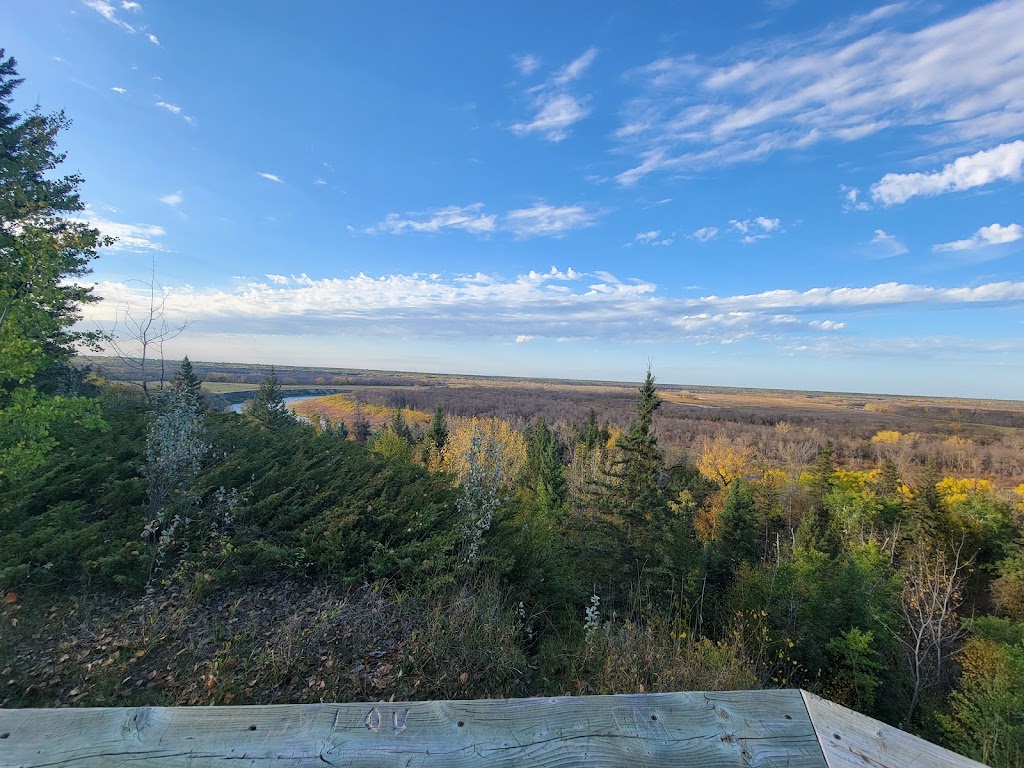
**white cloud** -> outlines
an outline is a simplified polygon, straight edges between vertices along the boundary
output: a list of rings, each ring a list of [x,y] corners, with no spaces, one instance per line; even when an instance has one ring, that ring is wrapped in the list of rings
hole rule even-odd
[[[519,122],[510,126],[510,130],[519,135],[539,133],[549,141],[558,142],[569,136],[569,128],[587,116],[590,111],[588,107],[574,96],[567,93],[543,94],[535,99],[534,106],[538,109],[533,118],[527,122]]]
[[[810,321],[809,326],[825,331],[838,331],[843,329],[847,326],[845,322],[838,322],[831,320],[818,321]]]
[[[702,227],[694,232],[691,237],[703,243],[711,240],[718,236],[719,231],[717,227]]]
[[[510,211],[503,218],[501,227],[521,238],[544,236],[562,237],[570,231],[592,226],[599,214],[587,209],[582,205],[551,206],[542,202],[530,207]]]
[[[162,101],[158,101],[154,105],[182,118],[184,120],[190,125],[194,123],[194,117],[185,114],[183,108],[175,104]]]
[[[159,47],[160,43],[157,37],[153,34],[149,33],[147,36],[148,41],[155,45]]]
[[[845,185],[840,185],[840,190],[843,194],[844,201],[843,206],[844,212],[857,211],[865,211],[870,210],[871,206],[865,201],[861,199],[861,190],[857,187],[853,187]]]
[[[478,338],[538,340],[677,341],[692,343],[732,343],[752,338],[784,348],[788,345],[813,347],[847,327],[843,312],[859,317],[882,307],[890,318],[895,308],[935,309],[1004,306],[1024,308],[1024,282],[1006,282],[954,287],[888,283],[862,287],[816,287],[805,290],[781,289],[756,294],[686,298],[667,296],[653,284],[639,279],[620,279],[606,272],[586,273],[554,268],[507,277],[493,274],[402,274],[314,278],[307,275],[271,275],[243,282],[230,289],[172,286],[167,306],[168,318],[200,321],[218,333],[343,335],[364,334],[442,338]],[[147,298],[137,285],[104,282],[96,290],[109,303],[130,303]],[[84,307],[87,317],[100,316],[104,308]],[[834,352],[846,354],[849,350],[841,345]]]
[[[172,206],[179,206],[183,201],[183,192],[180,190],[166,195],[159,198],[162,203]]]
[[[744,244],[751,244],[770,237],[772,233],[780,229],[781,224],[780,219],[760,216],[753,219],[737,220],[729,220],[730,227],[745,236],[740,240]]]
[[[898,306],[928,306],[943,307],[986,304],[1024,304],[1024,282],[1011,282],[1007,281],[973,286],[943,288],[891,282],[868,287],[842,288],[821,287],[800,291],[785,289],[768,291],[757,294],[722,297],[713,296],[684,300],[685,306],[713,308],[719,311],[777,311],[802,312],[818,310],[855,309]]]
[[[650,230],[652,231],[638,233],[633,240],[644,245],[649,245],[653,247],[666,246],[673,244],[675,233],[668,237],[660,239],[661,234],[661,230]],[[626,243],[627,248],[634,243]]]
[[[530,207],[512,210],[503,215],[484,213],[484,204],[479,202],[466,206],[454,206],[425,212],[402,215],[395,213],[388,214],[384,220],[365,230],[368,234],[434,233],[449,229],[460,230],[479,235],[485,235],[500,231],[509,232],[520,238],[544,236],[560,238],[572,230],[591,226],[600,214],[588,209],[581,204],[554,206],[541,202]]]
[[[81,213],[81,220],[100,231],[104,235],[117,238],[117,242],[109,249],[115,251],[124,251],[145,252],[149,251],[164,252],[169,251],[166,247],[153,239],[165,236],[167,231],[161,226],[148,224],[131,224],[113,221],[97,214],[91,210],[87,209]]]
[[[1024,239],[1024,228],[1019,224],[1012,224],[1004,226],[997,223],[979,228],[970,238],[951,242],[933,245],[933,252],[950,252],[970,250],[996,245],[1011,243]]]
[[[515,339],[515,344],[521,344],[526,343],[532,341],[535,337],[532,335],[523,334],[519,334]]]
[[[123,0],[121,4],[122,9],[134,13],[138,13],[142,11],[142,7],[140,3],[127,0]]]
[[[257,175],[267,180],[277,183],[283,183],[283,179],[276,175],[271,173],[263,172],[257,172]]]
[[[882,256],[886,258],[902,255],[910,251],[897,237],[888,233],[881,229],[875,229],[871,243]]]
[[[592,64],[596,58],[598,51],[596,47],[592,47],[568,64],[552,78],[552,82],[556,85],[566,85],[582,76]]]
[[[754,52],[724,64],[704,60],[692,55],[657,59],[630,74],[641,93],[626,104],[618,136],[623,150],[635,156],[636,163],[617,177],[622,185],[632,185],[651,172],[676,172],[758,160],[778,151],[805,149],[821,142],[850,142],[892,128],[907,129],[933,143],[963,146],[1010,139],[1024,133],[1024,60],[1015,30],[1024,28],[1024,4],[1018,0],[999,0],[931,25],[905,31],[916,20],[909,14],[913,4],[892,4],[803,38],[781,37],[747,49]],[[904,13],[906,22],[896,29],[890,19]]]
[[[367,233],[374,234],[385,232],[393,234],[402,234],[407,232],[426,233],[436,233],[446,229],[455,229],[477,234],[488,234],[496,230],[496,215],[487,215],[482,212],[484,207],[484,203],[475,203],[467,206],[452,206],[421,214],[409,214],[407,218],[393,212],[388,214],[385,220],[366,230]]]
[[[314,185],[324,185],[328,184],[326,180],[320,177],[316,177],[313,182]]]
[[[872,199],[887,206],[902,203],[916,196],[932,196],[950,192],[970,189],[1003,180],[1020,181],[1024,173],[1024,140],[1019,140],[969,155],[960,157],[945,166],[939,171],[929,173],[887,174],[871,187]]]
[[[111,90],[120,94],[124,94],[128,91],[122,87],[116,86],[111,88]]]
[[[518,135],[539,134],[548,141],[559,142],[568,137],[570,128],[590,114],[587,97],[577,96],[569,91],[569,86],[584,74],[596,58],[597,49],[592,47],[564,67],[553,74],[543,83],[527,89],[534,113],[531,119],[512,124],[509,129]]]
[[[135,28],[126,22],[117,17],[117,12],[115,6],[104,0],[83,0],[83,4],[87,7],[95,11],[112,23],[129,32],[135,32]]]
[[[515,68],[524,76],[529,76],[539,68],[541,63],[540,58],[532,54],[523,55],[515,57]]]

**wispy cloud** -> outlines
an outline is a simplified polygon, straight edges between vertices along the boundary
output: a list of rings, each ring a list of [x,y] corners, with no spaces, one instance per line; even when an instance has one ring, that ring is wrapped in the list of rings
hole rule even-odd
[[[540,58],[532,54],[527,54],[514,57],[514,64],[517,70],[524,76],[528,76],[534,73],[540,67],[541,63]]]
[[[912,5],[895,3],[824,29],[806,39],[778,38],[762,46],[758,52],[720,65],[691,56],[662,57],[633,72],[631,78],[641,86],[641,94],[627,103],[618,135],[622,150],[636,155],[637,163],[617,176],[622,185],[634,184],[650,173],[684,171],[730,163],[756,161],[778,151],[803,149],[822,142],[850,142],[890,128],[903,127],[936,142],[963,145],[1014,137],[1024,132],[1024,62],[1014,30],[1024,28],[1024,4],[1018,0],[1000,0],[912,32],[883,29],[880,23],[907,11]]]
[[[598,51],[596,47],[592,47],[565,66],[552,78],[552,82],[556,85],[561,86],[567,85],[582,76],[593,63],[597,56]]]
[[[95,11],[112,23],[129,32],[136,32],[135,28],[117,16],[117,10],[114,5],[104,0],[83,0],[83,4],[87,7]],[[134,10],[127,7],[126,10]]]
[[[116,222],[98,214],[87,208],[79,217],[90,226],[96,228],[104,235],[115,237],[118,241],[109,249],[115,251],[152,252],[167,252],[168,248],[154,239],[166,236],[166,230],[161,226],[149,224]]]
[[[934,245],[932,249],[935,252],[951,252],[972,250],[997,245],[1012,243],[1024,239],[1024,227],[1016,223],[1005,226],[996,223],[979,228],[970,238]]]
[[[694,232],[691,236],[692,238],[704,243],[716,238],[719,233],[719,229],[716,227],[702,227]]]
[[[774,311],[805,312],[811,310],[863,309],[899,306],[922,306],[945,307],[988,304],[1017,305],[1024,303],[1024,282],[1005,281],[980,285],[946,288],[892,282],[866,287],[814,288],[803,291],[781,289],[754,294],[725,297],[712,296],[686,301],[689,305],[715,308],[721,311]]]
[[[182,118],[188,124],[194,124],[195,118],[185,113],[182,107],[175,104],[162,101],[155,102],[156,107],[163,109]]]
[[[541,236],[562,237],[570,231],[588,227],[594,224],[599,214],[580,204],[560,206],[554,206],[543,203],[539,203],[530,207],[510,211],[503,217],[502,227],[519,237],[526,238]]]
[[[148,33],[147,36],[148,41],[155,45],[159,47],[160,45],[159,39],[153,33]]]
[[[572,126],[590,114],[589,99],[570,92],[569,86],[586,72],[597,56],[597,48],[590,48],[580,56],[550,76],[546,81],[527,90],[534,113],[531,119],[515,123],[509,129],[519,135],[538,134],[550,141],[557,142],[566,138]]]
[[[405,214],[391,213],[382,221],[364,230],[369,234],[437,233],[446,230],[460,230],[479,235],[488,235],[497,231],[507,232],[523,239],[542,236],[559,238],[573,230],[591,226],[601,214],[581,204],[555,206],[540,202],[527,208],[514,209],[502,215],[484,213],[485,204],[477,202],[466,206],[454,206],[423,212]]]
[[[179,206],[184,200],[183,192],[179,190],[163,196],[159,198],[161,202],[173,207]]]
[[[127,11],[134,13],[139,13],[142,11],[142,7],[140,3],[129,0],[123,0],[121,3],[121,8]]]
[[[875,229],[871,244],[877,254],[883,258],[889,258],[905,254],[910,250],[895,236],[888,233],[882,229]]]
[[[276,175],[271,173],[265,172],[257,172],[257,175],[267,180],[277,183],[283,183],[283,179]]]
[[[515,339],[515,343],[520,344],[527,343],[533,340],[535,337],[531,335],[523,334],[519,334]]]
[[[120,94],[124,94],[128,91],[122,87],[116,86],[111,88],[111,90]]]
[[[326,185],[327,181],[321,177],[316,177],[313,182],[314,185]]]
[[[931,196],[974,188],[1003,180],[1020,181],[1024,175],[1024,140],[1019,140],[958,158],[938,171],[926,173],[887,174],[871,187],[872,199],[887,206],[902,203],[916,196]],[[1020,82],[1024,88],[1024,78]]]
[[[421,233],[436,233],[446,229],[461,230],[476,234],[488,234],[496,230],[496,215],[483,213],[484,203],[475,203],[467,206],[451,206],[430,212],[403,216],[397,213],[391,213],[381,222],[365,230],[370,234],[386,233],[395,234],[403,234],[408,232]]]

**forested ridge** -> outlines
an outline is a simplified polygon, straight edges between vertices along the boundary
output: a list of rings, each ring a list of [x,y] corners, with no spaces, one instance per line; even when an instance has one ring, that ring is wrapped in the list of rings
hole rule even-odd
[[[0,406],[0,707],[178,705],[502,697],[799,686],[997,766],[1024,766],[1024,497],[1016,423],[1000,413],[1002,432],[910,431],[882,412],[854,427],[843,422],[692,409],[665,400],[650,369],[640,387],[582,406],[532,390],[379,387],[345,402],[346,420],[312,400],[302,405],[308,424],[289,414],[277,372],[271,367],[242,415],[213,409],[196,368],[186,357],[167,380],[145,388],[70,365],[73,351],[94,340],[73,331],[77,307],[91,296],[77,283],[103,243],[98,233],[65,217],[80,208],[75,176],[49,182],[63,117],[11,112],[16,66],[0,52],[0,131],[3,141]]]

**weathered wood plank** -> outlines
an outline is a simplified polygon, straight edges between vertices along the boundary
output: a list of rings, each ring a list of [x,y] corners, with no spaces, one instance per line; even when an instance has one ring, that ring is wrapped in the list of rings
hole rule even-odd
[[[828,767],[831,768],[945,768],[985,768],[981,764],[898,729],[812,694],[801,691]]]
[[[143,762],[164,767],[189,766],[322,768],[326,766],[579,766],[723,767],[736,766],[788,766],[792,768],[825,768],[821,749],[799,690],[697,693],[507,700],[189,708],[0,710],[0,753],[0,766],[94,768]]]

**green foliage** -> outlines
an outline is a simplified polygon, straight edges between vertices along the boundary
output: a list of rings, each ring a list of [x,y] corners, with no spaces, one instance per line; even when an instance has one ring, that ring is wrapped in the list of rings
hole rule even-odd
[[[584,426],[576,429],[576,441],[583,444],[589,450],[593,450],[601,445],[601,431],[598,425],[597,418],[597,413],[595,409],[591,408],[588,414],[588,419]]]
[[[433,415],[426,437],[426,439],[437,453],[442,452],[448,442],[449,434],[445,413],[441,405],[438,405]]]
[[[1024,626],[1000,620],[991,620],[985,623],[972,623],[972,635],[957,656],[963,670],[959,686],[949,696],[946,712],[939,715],[938,720],[949,746],[962,754],[997,768],[1019,768],[1024,765],[1024,644],[1020,639],[1024,632]]]
[[[149,567],[140,536],[146,519],[146,482],[138,470],[143,463],[148,416],[144,401],[127,393],[106,390],[100,399],[101,417],[109,427],[106,431],[91,429],[87,424],[68,424],[62,429],[60,450],[51,452],[32,473],[24,475],[17,484],[0,490],[0,589],[48,588],[64,590],[86,582],[94,589],[122,587],[133,590],[143,587]]]
[[[283,397],[283,391],[278,381],[275,369],[272,365],[255,397],[246,411],[246,415],[256,422],[268,428],[274,429],[294,425],[294,420],[286,408]]]
[[[65,158],[56,148],[57,135],[70,124],[64,113],[44,114],[37,108],[23,116],[12,109],[14,91],[23,81],[17,77],[16,62],[0,49],[0,484],[7,483],[42,465],[45,456],[59,444],[55,434],[63,424],[76,423],[94,428],[101,426],[96,407],[82,398],[54,397],[43,390],[45,374],[66,363],[77,345],[96,341],[96,335],[72,330],[81,304],[95,301],[90,288],[74,282],[87,274],[98,249],[112,241],[67,215],[84,209],[78,194],[81,177],[53,175]]]
[[[828,641],[825,648],[834,658],[826,683],[826,691],[831,699],[861,712],[875,712],[875,698],[884,668],[878,661],[878,652],[873,646],[875,637],[871,631],[863,631],[857,627],[853,627]]]
[[[211,578],[233,580],[259,579],[282,572],[328,579],[343,585],[381,578],[393,578],[407,585],[451,580],[463,527],[456,514],[456,494],[445,476],[432,475],[412,464],[392,462],[376,457],[361,444],[348,441],[331,430],[320,433],[297,424],[294,429],[267,430],[254,423],[217,414],[208,420],[213,453],[228,453],[218,464],[200,476],[196,493],[208,500],[219,488],[248,488],[252,498],[236,516],[231,552]]]
[[[749,483],[737,479],[732,481],[718,522],[720,533],[715,544],[724,563],[731,573],[742,563],[755,563],[760,559],[762,547],[760,537],[761,533],[757,518],[752,491]]]
[[[413,446],[397,432],[391,429],[386,429],[381,431],[374,436],[371,449],[374,454],[390,462],[405,463],[411,462],[413,457]]]
[[[526,463],[521,481],[526,504],[531,506],[540,514],[561,517],[568,513],[569,491],[563,462],[560,442],[557,434],[547,426],[545,419],[542,415],[535,424],[528,425],[524,435],[526,443]]]
[[[202,383],[195,372],[190,360],[187,355],[183,359],[180,367],[172,379],[171,388],[175,391],[183,394],[197,406],[201,407],[203,403],[201,389]]]

